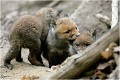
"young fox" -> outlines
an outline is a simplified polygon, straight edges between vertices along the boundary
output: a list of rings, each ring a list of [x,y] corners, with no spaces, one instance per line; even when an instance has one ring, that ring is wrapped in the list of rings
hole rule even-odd
[[[16,21],[12,27],[12,29],[11,29],[9,38],[11,47],[10,48],[6,56],[5,57],[4,62],[4,66],[5,66],[10,69],[14,68],[13,67],[13,65],[9,62],[13,59],[16,58],[16,61],[20,62],[24,60],[21,57],[21,49],[24,48],[28,48],[30,51],[28,58],[28,60],[29,60],[31,64],[35,65],[39,65],[44,66],[42,60],[41,55],[42,49],[44,46],[44,44],[43,44],[46,39],[48,34],[49,26],[51,24],[55,24],[56,21],[60,13],[61,12],[54,9],[45,7],[45,8],[40,9],[34,16],[32,15],[26,15],[21,17]]]
[[[54,28],[52,26],[48,34],[47,41],[46,39],[47,50],[45,50],[45,53],[44,51],[43,56],[47,59],[49,63],[49,67],[52,67],[50,66],[61,64],[67,57],[71,56],[71,55],[76,53],[73,48],[70,44],[70,42],[73,42],[76,38],[76,37],[80,35],[80,34],[77,27],[76,23],[70,18],[68,17],[63,17],[65,18],[61,18],[57,20],[56,25]]]

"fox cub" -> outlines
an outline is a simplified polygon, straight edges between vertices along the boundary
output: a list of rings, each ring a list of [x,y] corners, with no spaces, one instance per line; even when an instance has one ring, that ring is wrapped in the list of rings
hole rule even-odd
[[[4,67],[5,65],[8,69],[12,69],[13,67],[13,65],[9,62],[13,59],[16,58],[16,61],[21,62],[24,60],[21,57],[21,48],[28,48],[30,52],[28,57],[28,61],[29,60],[31,64],[35,65],[39,65],[44,66],[42,61],[41,54],[42,50],[42,46],[44,46],[44,41],[46,40],[48,33],[50,23],[51,24],[55,24],[56,21],[61,11],[58,11],[54,9],[45,7],[45,8],[40,9],[34,16],[32,15],[25,15],[19,18],[13,25],[10,32],[9,41],[11,46],[6,56],[5,55],[4,63]]]
[[[80,34],[77,27],[76,23],[70,18],[68,17],[63,17],[65,18],[61,18],[57,20],[56,25],[54,28],[52,26],[48,34],[48,36],[46,42],[47,46],[47,50],[46,51],[43,55],[48,61],[49,63],[49,67],[52,67],[50,66],[61,64],[65,59],[73,54],[74,50],[70,44],[72,42],[76,39],[76,37],[80,35]]]
[[[73,43],[74,45],[78,46],[82,45],[80,46],[86,45],[87,46],[93,43],[94,42],[94,38],[93,40],[92,36],[89,36],[91,35],[84,33],[80,33],[82,34],[78,37],[76,39]]]

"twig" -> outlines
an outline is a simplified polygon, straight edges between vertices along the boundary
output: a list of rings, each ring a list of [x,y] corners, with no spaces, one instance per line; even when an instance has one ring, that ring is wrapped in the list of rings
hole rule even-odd
[[[102,22],[104,23],[109,27],[107,28],[111,28],[111,23],[110,19],[106,16],[101,14],[96,14],[96,17]]]

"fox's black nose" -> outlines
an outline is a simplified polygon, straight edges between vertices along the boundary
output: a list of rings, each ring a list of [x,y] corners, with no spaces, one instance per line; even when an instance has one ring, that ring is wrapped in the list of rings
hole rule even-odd
[[[80,33],[79,33],[75,35],[78,36],[76,37],[80,36]]]

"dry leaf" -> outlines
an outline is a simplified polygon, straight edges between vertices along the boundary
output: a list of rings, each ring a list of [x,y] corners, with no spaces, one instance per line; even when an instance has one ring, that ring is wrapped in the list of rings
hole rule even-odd
[[[98,71],[91,77],[94,79],[103,79],[107,78],[107,75],[101,71],[100,70],[96,70]]]
[[[60,67],[60,65],[55,65],[57,66],[52,66],[49,71],[48,69],[47,72],[51,72],[54,71]]]
[[[108,48],[104,49],[106,50],[101,53],[101,54],[103,58],[107,60],[113,56],[113,48],[117,46],[117,44],[116,43],[113,43],[109,44]]]
[[[102,51],[101,56],[105,59],[107,60],[112,57],[113,51],[114,50],[107,48],[103,53]]]
[[[24,75],[21,80],[32,80],[39,79],[39,76],[33,75],[32,76],[28,75]]]
[[[103,70],[110,65],[108,64],[110,63],[102,63],[98,65],[97,69],[99,70]]]
[[[110,70],[111,72],[115,69],[116,65],[115,60],[111,59],[113,60],[111,60],[107,63],[109,63]]]
[[[115,62],[112,58],[112,60],[108,60],[110,61],[104,63],[100,63],[97,68],[97,70],[100,70],[105,73],[108,74],[112,72],[113,69],[114,71],[116,64],[115,66]]]

